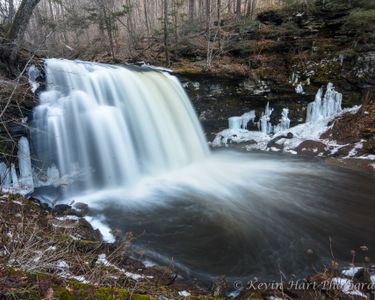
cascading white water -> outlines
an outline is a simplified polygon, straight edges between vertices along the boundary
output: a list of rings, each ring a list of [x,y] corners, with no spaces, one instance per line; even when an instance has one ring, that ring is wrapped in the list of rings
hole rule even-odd
[[[40,95],[40,103],[34,110],[31,140],[37,159],[45,164],[38,167],[46,172],[53,173],[54,177],[69,178],[78,175],[79,187],[67,187],[67,196],[81,192],[92,192],[99,189],[125,186],[134,183],[142,177],[162,173],[166,171],[176,169],[203,158],[208,154],[208,147],[198,120],[187,96],[177,78],[167,73],[154,71],[148,68],[139,68],[135,70],[125,67],[55,59],[48,59],[45,63],[46,68],[47,90]]]

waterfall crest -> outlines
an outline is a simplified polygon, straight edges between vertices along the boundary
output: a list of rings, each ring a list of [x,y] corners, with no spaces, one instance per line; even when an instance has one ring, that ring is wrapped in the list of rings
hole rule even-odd
[[[124,186],[135,183],[143,176],[154,175],[182,167],[205,157],[208,153],[208,147],[200,125],[192,106],[177,78],[167,73],[157,72],[147,68],[136,70],[125,67],[75,61],[48,59],[45,64],[46,68],[47,88],[39,97],[40,103],[34,110],[31,138],[33,150],[38,161],[43,162],[39,167],[47,172],[54,168],[54,173],[66,178],[73,176],[80,183],[73,187],[67,187],[68,196],[81,192],[91,192],[100,189]]]

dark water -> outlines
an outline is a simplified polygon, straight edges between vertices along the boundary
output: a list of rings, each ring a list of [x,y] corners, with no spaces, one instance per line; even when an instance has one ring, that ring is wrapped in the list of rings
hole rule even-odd
[[[209,280],[216,276],[225,275],[230,279],[251,279],[255,277],[265,280],[279,279],[281,272],[288,278],[295,275],[299,278],[312,273],[331,263],[330,236],[334,257],[344,266],[352,260],[350,250],[357,250],[356,262],[363,262],[363,255],[375,258],[375,183],[374,177],[363,174],[330,167],[318,161],[277,155],[228,153],[215,153],[211,160],[164,177],[151,179],[131,193],[118,191],[116,195],[108,196],[103,202],[99,201],[93,213],[106,216],[108,224],[125,232],[131,232],[136,236],[135,249],[144,253],[144,257],[158,263],[172,265],[183,274],[205,280]],[[364,253],[358,248],[363,245],[368,246],[369,251]],[[314,254],[307,254],[309,248]]]

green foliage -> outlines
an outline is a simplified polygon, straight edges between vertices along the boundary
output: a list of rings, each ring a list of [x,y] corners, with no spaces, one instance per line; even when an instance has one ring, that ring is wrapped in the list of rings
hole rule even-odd
[[[358,55],[358,53],[352,48],[348,48],[341,50],[336,53],[340,56],[341,54],[344,58],[348,58],[352,59],[357,57]]]
[[[295,12],[298,11],[310,11],[315,8],[315,0],[284,0],[284,7],[289,11]]]
[[[375,139],[371,139],[365,144],[365,148],[368,153],[373,154],[375,153]]]
[[[344,26],[345,26],[346,29],[359,29],[364,32],[373,32],[375,29],[375,9],[354,9],[347,18]]]
[[[373,0],[356,0],[354,1],[353,2],[353,7],[368,9],[375,9],[375,1]]]

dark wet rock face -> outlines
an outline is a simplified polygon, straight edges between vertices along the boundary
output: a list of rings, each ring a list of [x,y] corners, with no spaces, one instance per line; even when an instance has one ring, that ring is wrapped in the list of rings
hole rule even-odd
[[[313,99],[313,95],[302,95],[295,93],[294,87],[278,86],[277,83],[261,81],[261,83],[252,77],[205,74],[184,74],[179,77],[193,104],[200,120],[208,136],[228,127],[228,118],[234,116],[239,116],[251,110],[255,110],[258,120],[268,101],[270,102],[270,106],[274,108],[274,112],[271,117],[274,123],[278,123],[282,109],[286,107],[291,107],[290,117],[292,121],[292,125],[296,125],[304,121],[306,113],[304,107]],[[248,130],[256,130],[259,128],[250,122],[248,126]]]

